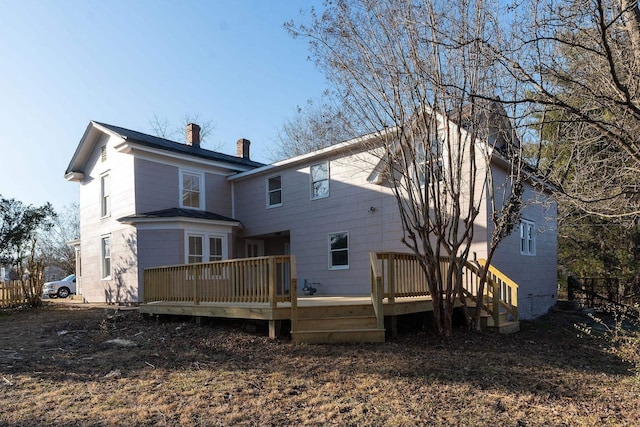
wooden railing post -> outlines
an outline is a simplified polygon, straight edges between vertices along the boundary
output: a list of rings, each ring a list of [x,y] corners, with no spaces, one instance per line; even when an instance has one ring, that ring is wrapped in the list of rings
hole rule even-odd
[[[195,305],[199,305],[200,303],[200,295],[198,277],[198,267],[199,266],[195,265],[192,267],[193,279],[193,300]]]
[[[395,293],[396,289],[395,274],[395,257],[393,253],[388,253],[388,270],[387,268],[388,275],[388,289],[389,295],[388,300],[391,304],[395,302]]]
[[[496,281],[491,278],[490,283],[492,287],[493,296],[492,301],[492,314],[495,328],[500,326],[500,302],[499,285]]]
[[[383,299],[384,291],[381,272],[379,272],[378,265],[378,255],[374,252],[370,252],[371,274],[371,296],[375,314],[376,316],[376,324],[378,329],[384,329],[384,310]]]
[[[276,308],[277,304],[276,296],[277,294],[276,290],[277,284],[276,263],[274,257],[270,257],[267,264],[268,266],[267,273],[268,277],[269,293],[269,303],[272,308]]]
[[[289,289],[290,300],[291,306],[291,332],[297,331],[298,312],[297,307],[297,288],[298,284],[297,275],[295,256],[291,255],[290,258],[290,269],[291,281]]]

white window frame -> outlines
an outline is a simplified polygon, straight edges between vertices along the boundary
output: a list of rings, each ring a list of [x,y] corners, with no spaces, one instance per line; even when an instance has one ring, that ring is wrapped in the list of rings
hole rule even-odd
[[[102,235],[100,240],[101,278],[103,280],[111,280],[112,264],[111,235],[109,234],[107,235]],[[108,254],[105,249],[108,247]],[[104,245],[106,241],[109,245]]]
[[[315,163],[309,167],[309,171],[310,191],[311,200],[316,200],[326,198],[328,198],[330,194],[330,163],[328,160],[323,162]],[[313,168],[321,165],[326,165],[326,178],[314,180],[313,172]],[[320,195],[316,195],[314,190],[316,182],[317,183],[321,182],[326,180],[326,194]]]
[[[201,231],[187,231],[185,234],[184,248],[185,246],[185,264],[189,264],[191,256],[190,249],[190,237],[197,237],[201,239],[202,245],[202,258],[200,262],[210,262],[212,254],[211,253],[210,243],[212,238],[220,239],[222,252],[221,256],[221,260],[228,260],[227,236],[222,234],[212,233],[205,233]]]
[[[209,252],[207,260],[210,262],[216,261],[220,261],[225,259],[225,243],[224,236],[214,235],[208,235],[207,240],[207,244]],[[213,254],[211,242],[213,238],[220,241],[220,250],[221,250],[220,254]],[[215,255],[216,259],[212,259]]]
[[[430,156],[428,158],[427,155],[426,146],[424,142],[418,142],[416,149],[416,174],[420,187],[424,187],[427,183],[432,184],[430,177],[431,174],[427,175],[427,168],[431,169],[435,166],[437,169],[438,182],[443,180],[443,169],[444,165],[443,160],[443,143],[440,139],[438,134],[433,134],[429,141]]]
[[[198,234],[190,234],[187,236],[186,253],[186,264],[198,263],[202,263],[205,259],[204,255],[205,239],[204,235]],[[200,239],[200,244],[201,254],[192,254],[191,249],[191,238],[196,239]],[[193,260],[192,262],[192,257],[199,257],[199,260]]]
[[[205,177],[203,172],[199,172],[190,170],[181,169],[179,173],[179,204],[181,208],[185,208],[199,210],[205,210]],[[184,204],[184,179],[185,175],[188,175],[196,177],[199,179],[199,195],[198,199],[199,205],[198,207],[190,206]]]
[[[100,175],[99,186],[100,184],[100,218],[105,218],[111,216],[111,179],[110,172],[108,171]]]
[[[267,177],[265,181],[266,193],[266,208],[273,208],[282,206],[282,175],[280,174],[278,175],[274,175]],[[280,187],[272,189],[269,184],[271,179],[278,178],[280,179]],[[271,195],[278,192],[279,192],[280,196],[280,202],[271,204]]]
[[[520,251],[521,255],[530,256],[536,256],[536,229],[535,222],[525,219],[521,219],[520,226]]]
[[[340,232],[333,232],[328,234],[328,262],[329,270],[342,270],[349,269],[349,231],[342,231]],[[346,234],[347,243],[346,248],[338,248],[336,249],[332,248],[331,239],[332,235],[337,235],[340,234]],[[339,251],[346,251],[347,257],[347,265],[333,265],[333,256],[332,258],[333,253]]]

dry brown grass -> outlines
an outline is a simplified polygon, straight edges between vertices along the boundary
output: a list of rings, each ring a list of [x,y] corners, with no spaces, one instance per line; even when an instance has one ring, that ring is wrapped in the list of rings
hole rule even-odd
[[[454,338],[446,340],[418,330],[403,335],[395,341],[376,345],[340,345],[296,346],[285,340],[270,341],[261,330],[250,332],[236,322],[219,322],[202,325],[176,320],[160,324],[142,318],[135,312],[51,303],[40,309],[0,313],[0,426],[121,426],[326,425],[354,426],[461,425],[537,426],[542,425],[592,426],[597,425],[637,425],[640,415],[640,384],[630,365],[611,354],[600,340],[579,335],[572,323],[585,320],[576,314],[555,312],[537,321],[524,323],[521,332],[510,336],[476,335],[457,330]],[[127,347],[107,342],[114,339],[128,340],[136,345]]]

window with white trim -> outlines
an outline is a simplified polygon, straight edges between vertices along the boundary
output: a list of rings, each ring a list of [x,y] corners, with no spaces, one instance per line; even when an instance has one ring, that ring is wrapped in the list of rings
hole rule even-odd
[[[348,232],[329,233],[329,269],[333,270],[344,269],[349,269],[349,245]]]
[[[222,237],[209,237],[209,261],[219,261],[223,259],[223,241]]]
[[[204,209],[204,177],[202,173],[198,173],[185,171],[181,171],[180,178],[180,189],[181,193],[180,206],[183,207],[198,209]]]
[[[107,159],[107,149],[106,145],[103,145],[100,150],[100,152],[101,162],[105,162]]]
[[[107,279],[111,277],[111,259],[110,240],[110,236],[101,236],[101,275],[102,279]]]
[[[186,240],[186,263],[196,263],[216,261],[227,259],[226,243],[226,238],[221,235],[212,235],[197,233],[188,233]]]
[[[282,206],[282,179],[281,175],[278,175],[267,178],[267,208]]]
[[[106,217],[110,215],[110,199],[111,193],[110,174],[106,173],[100,176],[100,205],[101,203],[100,212],[100,217]]]
[[[431,138],[429,144],[430,153],[426,151],[426,144],[423,142],[419,142],[416,148],[416,162],[417,176],[421,187],[430,182],[431,176],[435,177],[439,181],[441,181],[443,177],[442,142],[437,135],[434,134]]]
[[[523,219],[520,224],[520,251],[522,255],[533,256],[536,254],[536,245],[535,238],[536,232],[535,227],[535,223],[531,221]]]
[[[310,175],[311,197],[312,200],[329,197],[329,162],[324,162],[310,166]]]
[[[199,263],[203,262],[203,237],[198,235],[190,235],[188,238],[188,263]]]

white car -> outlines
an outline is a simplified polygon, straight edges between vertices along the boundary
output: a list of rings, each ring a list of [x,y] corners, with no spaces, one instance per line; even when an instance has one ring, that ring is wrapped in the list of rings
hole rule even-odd
[[[43,295],[47,295],[51,298],[59,297],[61,298],[65,298],[72,294],[76,294],[76,278],[75,274],[71,274],[63,279],[58,281],[47,282],[43,285],[42,292]]]

